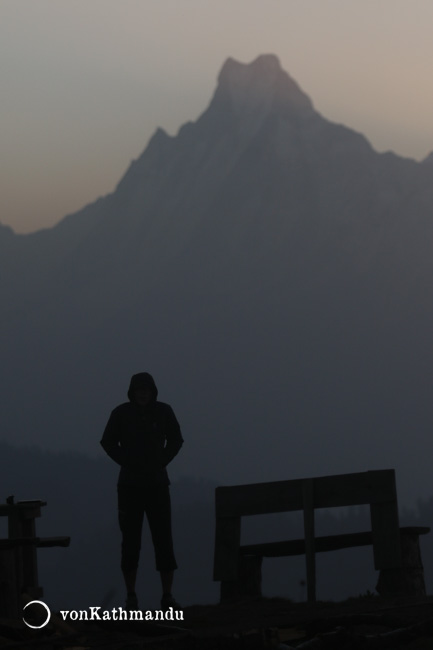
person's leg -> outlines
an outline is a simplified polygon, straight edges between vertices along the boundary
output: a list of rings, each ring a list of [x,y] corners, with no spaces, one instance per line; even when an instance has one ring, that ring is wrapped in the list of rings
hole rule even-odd
[[[144,512],[144,503],[139,491],[129,486],[118,485],[118,512],[120,528],[122,533],[121,556],[121,567],[127,592],[127,607],[133,608],[137,606],[137,600],[135,592],[136,580],[141,545],[142,527]]]
[[[133,569],[129,570],[127,569],[122,570],[125,584],[127,591],[127,593],[135,593],[136,581],[137,573],[137,569]]]
[[[174,571],[172,570],[170,571],[160,571],[161,580],[163,596],[166,595],[171,595],[174,575]]]
[[[171,506],[170,495],[168,486],[163,485],[161,486],[153,486],[146,501],[146,513],[151,533],[155,554],[156,568],[160,573],[163,594],[161,604],[165,606],[171,605],[178,606],[172,595],[172,587],[174,575],[174,571],[177,567],[173,547],[171,520]]]

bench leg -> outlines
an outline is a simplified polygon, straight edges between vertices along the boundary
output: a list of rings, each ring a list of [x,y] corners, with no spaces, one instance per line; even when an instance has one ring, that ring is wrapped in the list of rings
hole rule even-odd
[[[240,556],[238,567],[238,580],[228,581],[221,581],[220,603],[236,600],[240,600],[261,597],[261,575],[262,557],[258,556]]]
[[[9,549],[4,549],[0,551],[0,618],[16,619],[19,618],[20,612],[20,548],[11,548]]]

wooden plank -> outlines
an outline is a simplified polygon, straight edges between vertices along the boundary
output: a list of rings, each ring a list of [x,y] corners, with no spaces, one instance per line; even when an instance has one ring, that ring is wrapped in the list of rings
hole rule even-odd
[[[315,492],[316,496],[315,503],[315,508],[334,507],[340,507],[365,504],[370,502],[370,493],[367,472],[362,474],[342,475],[315,478]]]
[[[315,555],[315,544],[314,505],[314,479],[305,479],[302,484],[303,500],[304,528],[306,562],[307,584],[307,594],[309,602],[315,602],[316,598],[316,578]]]
[[[286,540],[285,541],[261,543],[244,545],[240,546],[240,555],[255,555],[263,557],[286,557],[306,554],[305,553],[305,540],[303,537],[302,539]],[[316,538],[317,543],[318,538]]]
[[[8,539],[0,539],[0,549],[5,549],[16,548],[22,546],[37,546],[38,548],[57,547],[68,547],[70,544],[71,538],[66,536],[61,536],[57,537],[50,537],[46,538],[32,537],[24,537]]]
[[[407,526],[401,527],[400,528],[400,534],[417,535],[422,535],[430,533],[431,529],[430,527]]]
[[[238,563],[240,542],[241,526],[240,517],[217,517],[216,521],[215,538],[214,565],[214,581],[229,581],[238,579]]]
[[[12,511],[23,510],[34,512],[38,510],[39,514],[34,516],[40,516],[40,508],[48,503],[40,500],[28,500],[26,501],[21,501],[14,503],[0,504],[0,516],[8,516]]]
[[[305,539],[297,539],[284,541],[242,545],[239,552],[243,555],[255,555],[265,557],[286,557],[305,554]],[[373,541],[371,531],[342,534],[336,535],[315,537],[315,553],[322,552],[329,552],[348,548],[372,545]]]
[[[321,477],[315,478],[315,508],[352,506],[392,500],[395,494],[395,475],[394,470],[376,470],[367,472]]]
[[[221,487],[216,489],[216,507],[217,515],[224,516],[237,516],[254,515],[299,510],[303,510],[302,484],[306,479],[296,479],[285,481]],[[385,502],[393,499],[396,492],[394,470],[376,470],[366,472],[311,478],[314,482],[314,508],[354,506],[376,502]]]
[[[303,506],[302,497],[302,479],[296,480],[222,487],[216,488],[216,510],[217,516],[236,516],[255,515],[289,511],[301,510]]]
[[[40,538],[29,538],[19,537],[21,538],[4,539],[0,539],[0,549],[12,549],[17,548],[23,546],[27,546],[32,545],[37,546]]]
[[[243,555],[255,555],[265,557],[287,557],[305,554],[305,538],[289,540],[245,545],[240,546],[240,553]],[[329,552],[348,548],[366,546],[373,544],[373,536],[371,531],[365,531],[361,532],[325,536],[319,536],[315,537],[315,552]],[[417,536],[430,533],[430,527],[400,527],[400,534],[413,535]]]
[[[38,548],[59,547],[69,547],[71,539],[69,536],[58,536],[55,537],[38,538],[37,544]]]

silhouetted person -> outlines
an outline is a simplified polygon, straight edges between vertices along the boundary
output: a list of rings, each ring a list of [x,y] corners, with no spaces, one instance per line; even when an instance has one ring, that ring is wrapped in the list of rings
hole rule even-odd
[[[156,568],[160,573],[163,593],[160,606],[164,609],[170,607],[179,608],[171,593],[174,571],[177,567],[173,549],[171,525],[171,509],[168,476],[166,466],[178,453],[183,443],[180,427],[171,407],[167,404],[157,401],[158,392],[152,376],[146,372],[132,375],[128,393],[129,400],[112,410],[100,444],[109,456],[121,466],[118,481],[118,511],[120,528],[122,533],[121,566],[127,591],[126,605],[128,609],[136,609],[138,605],[135,589],[141,544],[143,518],[146,513],[154,545]]]

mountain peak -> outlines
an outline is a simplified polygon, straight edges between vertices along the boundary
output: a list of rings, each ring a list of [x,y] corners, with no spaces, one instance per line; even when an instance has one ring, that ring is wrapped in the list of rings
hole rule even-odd
[[[249,64],[243,64],[232,58],[227,59],[222,68],[218,78],[218,86],[215,97],[230,102],[233,109],[237,114],[251,111],[267,113],[275,109],[287,113],[291,116],[309,114],[313,113],[313,105],[308,96],[304,93],[293,79],[283,70],[277,57],[273,54],[266,54],[258,57]]]
[[[265,54],[259,56],[250,63],[248,64],[244,64],[230,57],[224,63],[219,76],[219,82],[225,77],[240,70],[244,70],[244,72],[248,70],[252,71],[256,74],[274,74],[283,72],[280,62],[277,56],[273,54]]]

